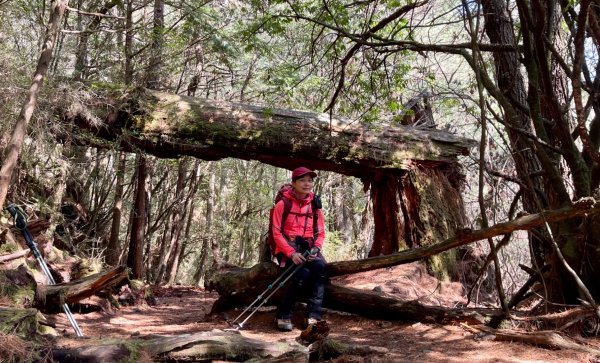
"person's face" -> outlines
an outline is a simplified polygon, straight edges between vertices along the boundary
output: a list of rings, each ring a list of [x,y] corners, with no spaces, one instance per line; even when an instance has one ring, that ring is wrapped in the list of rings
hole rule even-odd
[[[292,182],[292,185],[297,195],[301,197],[305,197],[307,195],[311,192],[314,185],[314,181],[312,177],[310,175],[306,175]]]

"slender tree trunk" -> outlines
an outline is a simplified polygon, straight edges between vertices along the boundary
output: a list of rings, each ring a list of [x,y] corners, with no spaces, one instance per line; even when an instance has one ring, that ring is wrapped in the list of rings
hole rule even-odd
[[[0,169],[0,208],[4,206],[10,183],[13,171],[16,165],[26,133],[27,127],[37,103],[38,94],[41,88],[51,60],[57,36],[60,30],[60,24],[66,8],[68,5],[68,0],[53,0],[50,5],[51,10],[43,45],[42,49],[32,81],[27,99],[22,108],[12,133],[12,135],[4,155],[4,160]]]
[[[133,43],[134,39],[133,24],[133,0],[128,0],[126,1],[125,28],[125,50],[124,48],[125,60],[124,79],[126,86],[132,83],[134,73],[133,66]]]
[[[126,167],[126,157],[124,153],[120,152],[118,154],[117,175],[112,212],[112,225],[109,240],[107,245],[106,262],[109,265],[116,265],[119,263],[119,259],[121,247],[119,241],[121,219],[122,215],[123,193],[123,186]]]
[[[173,248],[169,257],[165,279],[170,284],[175,282],[176,273],[179,266],[180,256],[183,249],[184,237],[183,237],[185,233],[184,228],[188,210],[188,205],[190,204],[196,189],[197,177],[197,169],[194,169],[194,174],[189,184],[189,191],[181,207],[177,217],[176,226],[174,230],[173,243]],[[188,160],[185,158],[182,162],[182,167],[183,171],[182,178],[186,179],[187,171],[187,166]],[[182,194],[184,191],[182,188]]]
[[[153,31],[152,36],[150,64],[149,63],[147,83],[149,89],[159,89],[161,84],[160,79],[160,72],[162,64],[164,35],[164,0],[154,0],[154,10]]]
[[[174,252],[174,256],[178,256],[168,268],[168,273],[166,279],[169,284],[174,284],[180,264],[184,257],[185,251],[188,244],[194,213],[194,199],[199,188],[201,177],[199,167],[200,162],[196,160],[193,170],[194,175],[190,184],[189,192],[184,205],[185,206],[182,221],[187,215],[187,220],[185,224],[185,229],[182,237],[180,237],[179,250]]]
[[[170,218],[170,231],[166,246],[161,247],[161,254],[158,260],[157,271],[157,275],[155,281],[156,284],[160,284],[166,276],[168,268],[173,262],[176,256],[175,254],[178,250],[182,228],[182,221],[184,217],[182,214],[184,207],[183,203],[181,203],[187,174],[187,158],[179,159],[178,176],[176,186],[175,197],[176,205],[172,208]]]
[[[196,263],[196,271],[193,278],[196,285],[199,285],[207,269],[205,268],[208,255],[210,238],[209,238],[212,227],[213,215],[213,195],[215,180],[214,174],[210,174],[208,190],[206,194],[205,204],[206,202],[205,226],[202,238],[202,245],[199,257]]]
[[[143,257],[144,237],[147,214],[146,198],[147,192],[146,188],[147,172],[147,162],[146,157],[142,154],[138,154],[137,161],[137,186],[134,204],[131,232],[131,236],[127,261],[127,265],[132,271],[133,278],[140,279],[143,277]]]
[[[86,79],[88,74],[88,48],[89,38],[95,30],[97,30],[102,20],[102,16],[99,14],[105,15],[108,11],[121,2],[120,0],[109,0],[95,13],[99,15],[94,15],[92,19],[84,30],[81,26],[79,27],[82,32],[79,38],[76,55],[75,67],[75,71],[74,73],[75,79],[82,80]],[[81,10],[82,2],[83,1],[79,0],[78,9]],[[82,15],[78,13],[78,19],[80,23]]]

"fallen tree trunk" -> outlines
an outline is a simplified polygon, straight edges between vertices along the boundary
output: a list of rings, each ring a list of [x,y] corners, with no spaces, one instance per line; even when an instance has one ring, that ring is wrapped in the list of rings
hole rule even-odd
[[[348,312],[375,319],[406,321],[410,322],[414,321],[443,324],[454,322],[468,322],[472,324],[483,324],[486,318],[498,313],[498,309],[451,309],[434,306],[427,306],[415,301],[406,301],[380,296],[375,293],[328,284],[325,289],[324,307],[340,311]]]
[[[412,249],[389,255],[378,256],[356,261],[343,261],[330,263],[326,266],[328,274],[331,277],[361,272],[413,262],[463,245],[519,230],[528,230],[534,227],[539,226],[546,222],[555,222],[600,212],[600,207],[593,198],[587,197],[577,201],[572,205],[561,209],[549,210],[538,213],[521,216],[511,221],[496,224],[488,228],[479,230],[465,230],[457,231],[456,235],[442,242],[424,247]]]
[[[555,349],[560,349],[573,350],[596,355],[594,356],[600,357],[600,350],[577,343],[572,339],[557,332],[553,331],[546,331],[524,332],[514,330],[502,329],[495,329],[481,325],[475,326],[461,325],[466,329],[475,333],[482,332],[490,335],[494,335],[496,340],[502,341],[519,342],[532,345],[545,347]]]
[[[65,303],[74,303],[93,295],[104,289],[118,285],[127,280],[127,268],[124,266],[120,266],[107,271],[92,275],[76,281],[54,285],[39,285],[36,297],[36,306],[43,308],[47,308],[59,306]]]
[[[466,321],[479,324],[483,323],[483,318],[499,314],[497,309],[456,309],[452,310],[433,306],[426,306],[414,301],[404,301],[380,296],[375,293],[328,284],[325,287],[324,307],[356,314],[368,317],[389,320],[414,321],[445,323],[452,321]],[[211,315],[238,305],[252,303],[276,277],[277,271],[277,265],[270,263],[263,263],[249,269],[235,268],[230,270],[212,282],[211,288],[215,288],[221,296],[212,306]],[[280,301],[284,289],[280,289],[267,303],[273,304]]]
[[[247,160],[257,160],[268,164],[287,168],[303,165],[321,170],[327,170],[354,176],[369,175],[380,169],[409,169],[420,161],[431,163],[455,163],[458,155],[466,155],[475,142],[440,130],[424,130],[402,125],[376,128],[346,119],[323,114],[196,98],[145,89],[127,90],[94,90],[94,98],[83,97],[79,88],[66,104],[69,95],[61,94],[61,104],[60,117],[65,121],[74,123],[80,128],[93,134],[87,141],[92,142],[98,137],[119,142],[123,150],[140,149],[159,157],[178,157],[182,155],[189,155],[206,160],[216,160],[231,157]],[[80,103],[85,98],[86,104]]]
[[[246,337],[238,333],[216,330],[178,336],[160,337],[148,340],[130,340],[132,341],[69,349],[54,349],[52,353],[55,360],[60,361],[84,361],[90,363],[96,362],[141,361],[143,357],[158,361],[209,361],[213,360],[246,361],[253,359],[255,361],[272,358],[280,362],[308,362],[309,356],[309,349],[295,342],[266,342]]]

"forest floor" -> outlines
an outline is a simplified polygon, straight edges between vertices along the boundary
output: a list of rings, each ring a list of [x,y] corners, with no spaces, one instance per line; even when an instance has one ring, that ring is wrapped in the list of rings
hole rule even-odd
[[[326,310],[324,316],[331,329],[329,336],[345,343],[383,347],[389,350],[385,355],[357,356],[341,356],[330,362],[500,362],[597,362],[596,358],[588,354],[570,350],[554,350],[518,343],[496,341],[492,338],[471,333],[459,325],[438,325],[366,319],[355,315]],[[71,328],[63,314],[52,316],[61,335],[55,343],[60,346],[84,346],[89,338],[111,338],[122,339],[152,335],[174,335],[230,328],[224,318],[235,318],[240,310],[231,310],[216,316],[207,316],[218,295],[196,287],[174,286],[155,289],[156,305],[123,307],[113,312],[73,313],[86,338],[74,339]],[[423,304],[449,307],[466,302],[461,294],[461,285],[454,283],[441,283],[427,274],[417,263],[377,270],[334,279],[335,283],[351,287],[377,291],[381,294],[402,299],[419,299]],[[284,333],[276,330],[274,324],[275,308],[265,308],[254,315],[241,332],[245,336],[266,341],[294,340],[300,333],[299,329]],[[600,338],[587,338],[584,342],[592,347],[600,348]],[[293,323],[300,323],[302,311],[298,311]]]

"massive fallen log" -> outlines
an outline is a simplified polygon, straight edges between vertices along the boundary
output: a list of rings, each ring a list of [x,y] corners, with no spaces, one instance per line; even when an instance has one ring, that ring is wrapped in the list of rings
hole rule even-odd
[[[196,98],[143,89],[118,89],[113,84],[102,90],[102,84],[90,91],[79,85],[72,90],[65,87],[64,93],[57,92],[53,104],[58,117],[69,126],[64,129],[69,131],[57,137],[99,147],[120,148],[125,151],[143,151],[159,157],[172,158],[187,155],[206,160],[217,160],[230,157],[261,162],[288,169],[302,166],[361,178],[365,190],[370,190],[373,207],[374,232],[376,241],[372,246],[371,256],[396,252],[401,248],[427,245],[432,241],[445,239],[464,225],[464,211],[460,195],[461,175],[457,156],[467,154],[476,142],[441,130],[400,125],[367,124],[330,115]],[[432,257],[429,268],[441,278],[447,277],[449,272],[443,266],[454,262],[455,256],[450,253]]]
[[[321,170],[327,170],[353,176],[370,175],[381,169],[409,169],[419,162],[432,163],[455,163],[458,155],[466,154],[476,142],[439,130],[420,129],[401,125],[373,127],[331,115],[195,98],[144,89],[118,90],[112,89],[104,91],[95,89],[93,97],[86,98],[80,89],[71,98],[69,93],[60,96],[58,115],[66,122],[72,122],[82,130],[87,130],[93,134],[93,138],[88,138],[88,142],[98,142],[97,137],[118,142],[124,150],[140,149],[160,157],[177,157],[181,155],[189,155],[206,160],[217,160],[228,157],[258,161],[285,168],[304,165]]]

